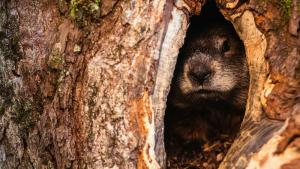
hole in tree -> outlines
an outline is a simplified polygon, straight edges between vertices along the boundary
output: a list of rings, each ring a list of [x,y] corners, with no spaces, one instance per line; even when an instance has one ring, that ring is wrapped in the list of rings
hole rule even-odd
[[[168,98],[165,119],[165,138],[167,158],[167,168],[217,168],[225,156],[231,144],[238,133],[244,114],[247,98],[249,78],[245,53],[243,44],[236,33],[231,23],[226,21],[213,2],[210,1],[203,7],[200,15],[191,18],[184,45],[181,49],[179,54],[170,92]]]

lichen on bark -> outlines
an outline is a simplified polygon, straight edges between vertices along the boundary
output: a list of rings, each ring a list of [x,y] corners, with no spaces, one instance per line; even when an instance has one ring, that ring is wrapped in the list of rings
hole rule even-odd
[[[13,105],[13,101],[12,100],[15,95],[15,85],[12,79],[14,77],[13,72],[16,72],[16,64],[21,58],[21,54],[19,46],[19,37],[18,33],[19,29],[18,24],[18,19],[17,15],[11,15],[9,12],[9,5],[7,1],[2,1],[4,2],[0,2],[0,92],[0,102],[1,114],[4,115],[6,109]]]
[[[10,15],[8,12],[9,9],[7,5],[7,1],[5,1],[1,3],[4,3],[0,7],[0,49],[3,56],[7,59],[11,60],[15,62],[19,60],[21,56],[19,44],[19,34],[18,19],[16,15]]]
[[[85,26],[89,24],[87,23],[94,20],[99,21],[100,13],[101,0],[73,0],[69,1],[63,0],[57,0],[58,7],[61,13],[68,13],[69,16],[80,26]]]
[[[289,19],[290,15],[291,17],[292,4],[292,0],[279,0],[278,2],[282,12],[285,19]]]

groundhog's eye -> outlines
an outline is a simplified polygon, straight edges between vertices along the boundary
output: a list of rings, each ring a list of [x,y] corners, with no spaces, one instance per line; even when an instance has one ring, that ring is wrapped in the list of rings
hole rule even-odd
[[[223,43],[222,50],[223,53],[228,52],[230,49],[229,41],[227,40],[226,39]]]

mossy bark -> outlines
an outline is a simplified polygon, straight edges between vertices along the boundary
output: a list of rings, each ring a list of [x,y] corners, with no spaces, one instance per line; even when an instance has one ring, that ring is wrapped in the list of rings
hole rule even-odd
[[[165,15],[170,16],[170,11],[164,12],[165,1],[153,1],[149,2],[113,0],[88,1],[16,0],[6,0],[0,2],[1,13],[0,28],[1,41],[0,56],[1,107],[0,136],[0,168],[128,168],[158,168],[164,164],[164,154],[159,162],[155,157],[155,126],[152,99],[158,64],[166,28]],[[164,153],[162,144],[160,151]],[[172,57],[177,58],[175,52]]]
[[[178,52],[184,41],[190,15],[199,13],[205,1],[181,0],[174,2],[169,0],[139,1],[106,0],[96,1],[8,0],[0,1],[0,149],[0,168],[8,169],[17,168],[165,168],[165,160],[163,129],[163,118],[167,96]],[[274,0],[264,1],[258,0],[226,2],[222,0],[216,1],[225,17],[232,22],[245,44],[250,71],[251,81],[247,110],[240,135],[235,142],[220,168],[244,168],[267,167],[276,160],[279,167],[297,166],[300,155],[296,150],[299,146],[299,106],[300,78],[299,34],[289,34],[288,23],[284,18],[281,4]]]

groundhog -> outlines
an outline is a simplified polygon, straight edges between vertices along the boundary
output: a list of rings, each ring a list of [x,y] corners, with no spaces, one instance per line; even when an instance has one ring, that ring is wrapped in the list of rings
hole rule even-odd
[[[168,105],[165,120],[167,133],[183,139],[187,141],[199,141],[204,142],[209,141],[222,134],[230,134],[238,130],[244,114],[247,97],[249,80],[248,70],[243,43],[239,38],[234,29],[230,23],[211,23],[208,25],[203,26],[200,30],[196,30],[188,35],[185,44],[181,50],[178,63],[168,99]]]

